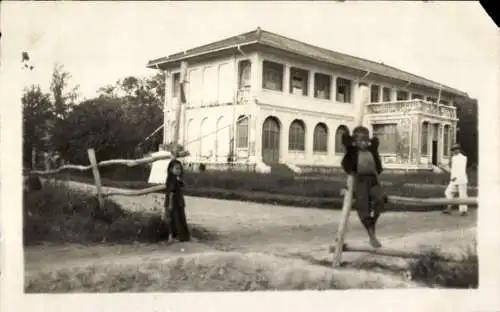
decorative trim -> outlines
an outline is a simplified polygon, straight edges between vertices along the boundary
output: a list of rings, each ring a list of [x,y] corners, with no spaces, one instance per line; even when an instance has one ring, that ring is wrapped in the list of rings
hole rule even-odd
[[[316,117],[332,117],[338,120],[345,122],[345,121],[349,122],[349,121],[353,122],[354,121],[354,117],[346,115],[341,115],[333,114],[326,112],[316,112],[304,109],[298,109],[280,106],[266,103],[255,100],[258,106],[271,109],[273,112],[282,112],[299,114],[306,113],[311,116]]]

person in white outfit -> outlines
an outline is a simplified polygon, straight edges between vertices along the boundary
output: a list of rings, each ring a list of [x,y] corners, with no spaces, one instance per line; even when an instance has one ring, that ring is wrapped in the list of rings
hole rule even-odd
[[[467,187],[468,181],[466,169],[467,163],[467,157],[462,154],[460,145],[454,144],[451,150],[452,154],[450,168],[450,181],[445,191],[446,198],[451,199],[458,193],[459,198],[463,198],[467,197]],[[468,207],[467,205],[459,205],[459,211],[462,216],[467,216]],[[447,205],[449,206],[442,212],[446,214],[451,214],[451,205]]]

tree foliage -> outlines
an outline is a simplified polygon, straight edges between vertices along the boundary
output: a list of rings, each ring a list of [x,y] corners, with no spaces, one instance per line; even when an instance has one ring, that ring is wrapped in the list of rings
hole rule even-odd
[[[63,65],[56,65],[53,71],[52,77],[50,85],[50,89],[52,96],[54,112],[56,117],[60,119],[64,119],[68,114],[72,108],[76,103],[78,97],[78,93],[79,85],[75,86],[69,91],[66,90],[71,76],[69,72],[65,71]]]
[[[468,159],[468,165],[470,166],[478,163],[478,115],[477,100],[473,99],[460,99],[454,102],[457,109],[458,127],[457,140]]]
[[[35,148],[40,151],[47,151],[49,148],[48,136],[50,128],[50,122],[53,117],[53,112],[52,105],[49,94],[43,93],[39,86],[33,85],[25,89],[22,98],[23,120],[23,164],[31,164],[32,148]]]
[[[133,139],[135,130],[131,127],[121,106],[122,102],[118,99],[104,98],[103,97],[85,101],[81,103],[73,109],[66,119],[60,121],[53,131],[55,147],[61,154],[64,159],[76,164],[88,164],[87,149],[91,148],[95,149],[98,160],[104,160],[114,158],[122,158],[127,157],[129,153],[133,148],[135,143]]]
[[[87,148],[95,148],[98,160],[103,160],[117,158],[129,158],[138,157],[138,150],[145,151],[156,150],[157,146],[161,141],[162,131],[158,132],[152,139],[144,140],[149,136],[163,123],[163,99],[164,82],[162,74],[144,79],[130,76],[118,81],[115,85],[108,85],[100,88],[98,97],[83,102],[76,106],[62,119],[58,123],[53,132],[53,140],[56,148],[65,159],[72,163],[79,164],[88,163]]]

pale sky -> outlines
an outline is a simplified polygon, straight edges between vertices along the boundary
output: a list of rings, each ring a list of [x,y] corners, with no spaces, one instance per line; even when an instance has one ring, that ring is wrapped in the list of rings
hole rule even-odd
[[[80,85],[81,95],[92,98],[98,88],[129,75],[141,76],[155,72],[144,67],[148,60],[164,56],[251,30],[257,27],[326,48],[385,63],[465,91],[472,97],[491,102],[499,83],[497,74],[499,66],[498,30],[478,2],[398,2],[394,1],[352,2],[114,2],[2,2],[3,41],[10,44],[3,48],[3,61],[19,63],[22,49],[29,51],[36,69],[27,76],[28,83],[38,83],[46,92],[55,62],[62,64],[72,75],[71,83]]]

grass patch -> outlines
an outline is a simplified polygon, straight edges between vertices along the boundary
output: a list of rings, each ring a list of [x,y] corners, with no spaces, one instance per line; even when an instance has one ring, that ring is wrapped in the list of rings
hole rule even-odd
[[[42,190],[24,192],[23,211],[24,218],[23,231],[23,241],[26,246],[47,242],[64,243],[119,243],[142,242],[157,242],[165,239],[165,228],[158,213],[130,212],[125,210],[112,200],[106,198],[104,210],[99,210],[96,196],[87,192],[69,188],[64,182],[51,180],[44,182]],[[207,235],[206,229],[193,229],[193,237],[205,239]]]
[[[352,269],[333,270],[325,267],[312,265],[304,261],[296,259],[287,259],[258,253],[210,252],[160,258],[146,263],[102,263],[81,267],[39,271],[27,274],[25,288],[26,292],[51,292],[55,293],[70,292],[153,292],[166,291],[170,292],[191,291],[252,291],[275,290],[317,290],[363,288],[367,289],[380,288],[400,288],[417,287],[416,283],[393,276]]]
[[[426,253],[410,265],[409,272],[413,280],[421,282],[431,287],[458,288],[478,288],[478,255],[475,247],[468,248],[460,261],[454,262],[445,261],[439,252],[432,250]]]
[[[340,191],[345,187],[345,183],[337,181],[311,180],[296,180],[286,177],[240,172],[209,172],[199,173],[188,172],[185,177],[186,183],[185,195],[230,200],[236,200],[278,205],[327,209],[340,209],[343,199],[340,195]],[[420,188],[409,185],[393,185],[382,187],[387,194],[400,196],[425,198],[434,197],[443,197],[444,189],[436,188]],[[104,186],[119,188],[136,189],[141,189],[153,186],[144,181],[119,181],[103,177],[102,182]],[[387,211],[432,211],[441,210],[444,206],[417,206],[388,204],[386,207]],[[92,184],[94,178],[81,175],[61,174],[57,178]],[[469,191],[469,196],[477,196],[477,190]]]
[[[381,178],[383,182],[393,184],[399,186],[417,184],[423,184],[445,186],[449,183],[449,173],[444,172],[442,173],[435,173],[427,171],[402,173],[396,173],[388,171],[382,173]],[[345,175],[341,173],[331,173],[327,174],[321,173],[308,173],[298,176],[306,178],[309,177],[331,179],[342,179]],[[467,169],[468,178],[470,186],[478,186],[478,175],[477,168],[472,167]]]

